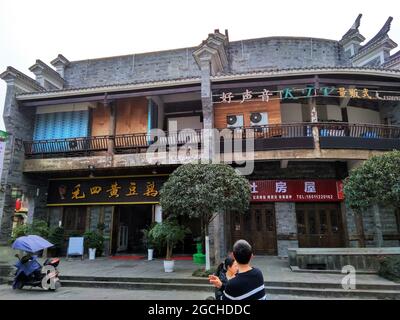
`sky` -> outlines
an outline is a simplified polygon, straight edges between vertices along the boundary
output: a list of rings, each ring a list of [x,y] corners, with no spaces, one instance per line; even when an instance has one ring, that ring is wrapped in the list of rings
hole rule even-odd
[[[0,0],[0,74],[10,65],[32,77],[29,67],[39,58],[47,64],[61,52],[70,61],[196,46],[217,28],[223,33],[228,28],[230,41],[273,36],[304,36],[339,40],[351,26],[359,13],[363,14],[360,31],[368,40],[377,33],[389,16],[393,16],[392,28],[389,34],[394,41],[400,44],[400,13],[400,1],[388,0],[373,1],[369,0],[334,1],[308,0],[299,1],[291,0],[248,0],[244,1],[206,0],[197,1],[187,0],[148,0],[144,1],[124,0],[70,0],[66,1],[52,0]],[[4,81],[0,80],[0,112],[3,113],[6,86]],[[0,131],[5,129],[2,116],[0,122]]]

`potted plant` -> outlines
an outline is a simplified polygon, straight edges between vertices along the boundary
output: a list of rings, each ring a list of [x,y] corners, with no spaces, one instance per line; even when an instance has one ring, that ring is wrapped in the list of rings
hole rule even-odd
[[[89,250],[89,260],[94,260],[96,256],[101,256],[103,250],[104,242],[104,238],[100,232],[98,231],[87,231],[89,232],[85,232],[84,236],[86,244]]]
[[[185,235],[188,231],[186,228],[173,221],[166,220],[165,222],[155,224],[149,232],[150,237],[153,239],[155,244],[160,247],[166,247],[166,256],[164,262],[164,268],[165,272],[173,272],[174,268],[174,260],[172,260],[172,252],[175,247],[179,242],[183,242]]]
[[[50,248],[49,249],[53,256],[59,256],[63,246],[64,240],[64,229],[61,227],[56,227],[50,230],[49,240],[53,245],[54,243],[54,247]]]
[[[150,234],[150,231],[152,227],[148,228],[150,229],[142,229],[141,231],[143,234],[143,242],[148,251],[148,261],[149,261],[153,260],[154,248],[154,240]]]

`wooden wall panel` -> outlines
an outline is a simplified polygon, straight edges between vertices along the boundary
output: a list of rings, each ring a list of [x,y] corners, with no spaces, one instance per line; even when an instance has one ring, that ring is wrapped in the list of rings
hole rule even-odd
[[[236,102],[220,104],[214,104],[214,124],[217,129],[222,129],[227,127],[227,115],[236,115],[243,114],[244,118],[244,126],[250,126],[250,114],[254,112],[267,112],[268,114],[269,124],[281,124],[280,100],[273,100],[268,102],[256,101],[250,101],[242,103]]]
[[[107,135],[109,134],[110,122],[110,109],[109,107],[105,108],[103,104],[99,103],[96,108],[92,110],[92,116],[91,135],[94,136],[100,136]]]
[[[148,111],[148,101],[144,96],[139,98],[135,98],[117,101],[116,116],[116,134],[143,133],[147,133]]]

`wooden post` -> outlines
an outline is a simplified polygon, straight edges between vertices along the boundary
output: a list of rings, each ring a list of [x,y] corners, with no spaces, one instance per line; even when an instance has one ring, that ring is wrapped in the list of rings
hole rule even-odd
[[[110,135],[108,142],[108,149],[107,151],[108,155],[112,155],[114,152],[114,138],[116,131],[116,112],[115,103],[108,103],[108,105],[110,109],[110,113],[109,132],[109,137]],[[107,107],[107,105],[104,106]]]

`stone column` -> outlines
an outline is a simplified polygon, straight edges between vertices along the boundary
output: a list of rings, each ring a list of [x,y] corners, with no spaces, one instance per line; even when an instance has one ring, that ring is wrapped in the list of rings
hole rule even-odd
[[[297,228],[297,224],[295,207],[295,203],[291,202],[275,202],[276,227],[277,237],[278,257],[288,257],[288,248],[294,248],[298,247]]]
[[[312,97],[314,98],[309,98],[309,103],[311,115],[311,123],[315,124],[316,123],[318,122],[318,116],[316,102],[316,98]],[[315,148],[315,150],[320,151],[319,132],[318,127],[314,125],[312,127],[312,132],[314,140]]]
[[[29,80],[18,78],[19,71],[8,67],[7,71],[1,74],[1,78],[7,82],[7,89],[4,108],[3,117],[6,129],[9,134],[9,139],[6,144],[1,182],[0,199],[0,243],[7,243],[11,236],[15,206],[15,200],[11,196],[11,188],[14,187],[21,189],[24,194],[29,194],[34,193],[34,186],[31,186],[28,179],[23,175],[24,150],[23,145],[23,140],[32,140],[34,120],[34,109],[20,109],[15,98],[15,94],[25,92],[20,88],[29,88],[30,91],[36,91],[38,84],[32,79]]]

